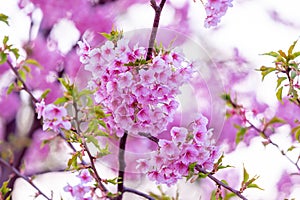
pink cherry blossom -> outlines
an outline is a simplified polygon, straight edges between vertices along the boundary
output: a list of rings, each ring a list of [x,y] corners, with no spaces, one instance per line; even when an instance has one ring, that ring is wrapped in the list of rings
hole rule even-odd
[[[220,22],[221,18],[221,17],[225,15],[228,8],[233,6],[232,3],[233,0],[208,0],[206,4],[205,5],[205,9],[207,17],[206,17],[204,26],[207,28],[214,26],[215,26]]]
[[[172,127],[171,131],[169,132],[171,132],[172,140],[176,143],[183,143],[185,140],[188,133],[188,130],[186,128],[182,127]]]

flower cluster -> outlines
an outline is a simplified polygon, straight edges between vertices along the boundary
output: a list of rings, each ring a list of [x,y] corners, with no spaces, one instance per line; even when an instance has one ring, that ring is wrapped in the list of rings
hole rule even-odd
[[[44,99],[42,99],[41,102],[36,103],[36,111],[38,115],[38,119],[41,119],[39,118],[43,117],[43,129],[44,131],[48,129],[50,129],[54,131],[58,131],[60,127],[61,128],[68,130],[72,129],[71,128],[71,124],[69,120],[67,118],[67,111],[64,107],[60,107],[53,104],[51,104],[45,105]]]
[[[232,0],[208,0],[206,4],[205,3],[205,8],[207,17],[206,17],[204,26],[207,28],[214,26],[215,26],[220,22],[221,18],[221,17],[225,15],[228,8],[233,6],[232,4]]]
[[[92,200],[93,192],[95,188],[94,187],[91,183],[93,182],[93,177],[92,177],[87,169],[83,169],[77,176],[80,180],[80,183],[76,185],[72,186],[68,184],[68,185],[64,187],[64,191],[69,192],[74,199],[75,200]]]
[[[108,41],[102,46],[98,48],[91,48],[86,41],[79,42],[81,61],[84,65],[86,70],[92,72],[93,77],[89,84],[90,88],[96,91],[94,95],[95,102],[101,104],[110,116],[106,119],[108,126],[112,132],[121,137],[125,130],[132,134],[137,134],[140,132],[147,132],[156,135],[160,133],[166,129],[167,124],[173,120],[173,116],[180,103],[175,98],[180,92],[179,88],[190,79],[193,73],[192,67],[192,63],[186,60],[182,54],[176,49],[168,51],[162,49],[153,54],[153,58],[149,61],[144,60],[146,52],[145,47],[141,47],[137,44],[132,48],[128,45],[129,41],[125,39],[121,39],[115,42]]]
[[[183,177],[189,174],[189,168],[190,164],[196,164],[208,170],[212,170],[213,168],[214,162],[220,155],[219,149],[213,144],[206,126],[208,122],[207,118],[201,115],[191,124],[192,127],[190,131],[183,127],[173,127],[170,132],[172,140],[160,139],[158,143],[159,149],[154,156],[149,159],[141,159],[137,161],[138,163],[137,167],[141,172],[146,173],[149,179],[159,184],[163,183],[169,186],[174,184]]]

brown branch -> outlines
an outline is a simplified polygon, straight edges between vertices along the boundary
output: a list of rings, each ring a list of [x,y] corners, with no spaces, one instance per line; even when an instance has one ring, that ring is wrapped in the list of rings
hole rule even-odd
[[[157,144],[158,144],[159,140],[157,137],[153,136],[149,133],[139,132],[138,134],[141,136],[145,137],[154,142]]]
[[[128,134],[126,130],[121,138],[119,144],[119,153],[118,158],[119,162],[118,179],[118,184],[117,188],[118,196],[114,199],[117,200],[122,200],[124,191],[124,180],[126,164],[125,159],[125,155],[126,143]]]
[[[51,200],[51,198],[50,198],[46,195],[33,183],[31,179],[26,176],[22,175],[18,170],[19,169],[17,169],[4,160],[5,159],[0,158],[0,164],[1,164],[6,167],[10,169],[19,177],[23,179],[27,182],[34,188],[39,192],[37,193],[43,196],[48,200]]]
[[[14,73],[18,80],[22,83],[23,87],[24,90],[29,94],[31,98],[34,103],[37,103],[38,101],[33,95],[26,84],[20,76],[20,75],[16,69],[9,60],[8,62],[7,60],[7,62],[11,69]]]
[[[247,198],[242,195],[241,192],[232,188],[221,181],[219,180],[215,177],[209,172],[208,172],[199,165],[196,165],[195,169],[202,173],[206,175],[219,186],[220,186],[230,191],[236,195],[240,198],[244,200],[247,200]]]
[[[151,0],[150,2],[153,9],[154,9],[155,13],[154,22],[153,20],[153,25],[151,33],[149,42],[148,47],[147,53],[146,60],[150,60],[152,56],[153,49],[155,40],[157,33],[158,28],[160,20],[160,16],[163,8],[166,2],[166,0],[161,0],[161,4],[160,2],[159,6],[157,5],[155,0]]]
[[[128,188],[124,187],[123,192],[126,192],[135,194],[143,197],[149,200],[154,200],[156,199],[146,194],[131,188]]]
[[[94,173],[96,181],[97,181],[99,189],[104,192],[107,193],[108,191],[107,189],[102,182],[104,182],[103,181],[98,172],[95,165],[95,159],[96,159],[91,153],[83,136],[81,134],[79,118],[78,113],[79,112],[77,104],[75,101],[75,100],[74,96],[73,104],[75,112],[75,118],[77,133],[81,136],[82,136],[82,142],[84,149],[87,153],[91,164],[91,167]],[[73,151],[75,149],[74,147]]]

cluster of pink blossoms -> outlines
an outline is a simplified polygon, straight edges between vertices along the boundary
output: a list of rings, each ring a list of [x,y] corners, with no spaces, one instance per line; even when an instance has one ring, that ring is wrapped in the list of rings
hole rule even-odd
[[[214,26],[216,26],[220,21],[222,16],[223,17],[225,15],[228,8],[233,6],[232,3],[233,0],[208,0],[206,4],[204,5],[205,7],[207,17],[206,17],[204,25],[207,28]]]
[[[156,182],[158,184],[166,184],[169,186],[175,184],[180,179],[188,175],[189,171],[189,165],[195,163],[199,165],[207,170],[211,171],[214,165],[214,161],[220,156],[220,152],[211,139],[210,132],[206,127],[208,122],[207,118],[201,115],[191,124],[192,127],[190,131],[183,127],[173,127],[170,132],[172,140],[160,139],[158,143],[160,149],[150,159],[141,159],[137,161],[138,163],[137,167],[142,173],[146,173],[149,179]]]
[[[71,128],[71,124],[69,120],[67,118],[67,111],[64,107],[60,107],[53,104],[51,104],[45,105],[44,99],[42,99],[41,102],[36,103],[36,111],[38,115],[37,119],[38,118],[39,120],[42,116],[43,118],[43,129],[44,131],[48,129],[50,129],[54,131],[58,131],[61,128],[68,130],[72,129]]]
[[[180,92],[179,88],[191,78],[193,73],[192,64],[184,58],[184,57],[179,51],[175,49],[168,51],[161,50],[155,54],[151,60],[146,62],[145,58],[146,51],[144,47],[140,47],[137,43],[132,49],[129,45],[129,41],[125,39],[121,39],[116,42],[108,41],[102,46],[98,48],[91,48],[85,40],[79,43],[80,60],[84,65],[86,70],[92,72],[93,77],[89,84],[90,88],[96,91],[94,95],[95,102],[101,104],[110,116],[106,118],[108,126],[113,133],[120,137],[127,131],[132,134],[137,134],[140,132],[145,132],[157,135],[166,129],[167,124],[173,120],[173,116],[179,106],[179,102],[175,98]]]
[[[76,176],[80,179],[80,183],[76,185],[72,186],[68,184],[68,185],[64,187],[64,191],[69,192],[74,199],[75,200],[93,200],[92,196],[94,195],[93,192],[95,188],[92,183],[93,183],[93,177],[92,177],[87,169],[84,169]]]

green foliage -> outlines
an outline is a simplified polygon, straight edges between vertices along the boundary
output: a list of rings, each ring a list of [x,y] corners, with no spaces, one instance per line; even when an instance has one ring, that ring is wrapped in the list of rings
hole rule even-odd
[[[215,172],[221,169],[223,169],[232,167],[234,166],[228,165],[223,165],[222,160],[223,162],[224,154],[222,154],[218,160],[214,165],[214,168],[213,172]]]
[[[8,16],[2,13],[0,13],[0,21],[8,25],[9,25],[8,18]]]
[[[264,190],[256,184],[254,183],[259,177],[260,176],[255,176],[251,178],[250,178],[249,174],[246,169],[247,168],[243,167],[243,179],[242,184],[240,190],[240,192],[243,192],[245,189],[250,188],[254,188],[262,190]]]
[[[295,86],[295,82],[298,82],[299,75],[300,73],[299,66],[299,62],[295,60],[299,55],[300,57],[300,52],[294,52],[295,47],[298,41],[294,41],[290,47],[289,47],[287,53],[282,50],[278,50],[277,52],[273,51],[267,53],[261,54],[264,55],[270,56],[274,58],[275,58],[274,63],[275,63],[275,67],[267,67],[263,66],[257,71],[261,71],[263,81],[265,77],[272,72],[276,72],[274,73],[278,76],[277,77],[276,96],[279,101],[282,102],[283,96],[283,89],[288,86],[288,91],[287,95],[292,102],[300,106],[300,101],[298,97],[299,95],[298,94],[299,88]],[[282,84],[286,82],[288,82],[288,84]]]
[[[11,195],[10,195],[5,199],[4,199],[4,195],[5,197],[11,190],[11,188],[8,188],[8,186],[9,180],[8,180],[4,182],[3,183],[0,189],[0,199],[3,200],[1,199],[5,200],[10,200],[11,199]]]
[[[291,132],[294,134],[295,139],[299,142],[300,142],[300,125],[299,125],[295,127],[294,127]]]
[[[156,200],[179,200],[179,197],[178,192],[177,190],[176,197],[172,197],[168,196],[165,192],[164,193],[160,185],[156,187],[158,188],[160,194],[156,194],[152,192],[148,192],[150,193],[148,194]]]
[[[67,170],[72,169],[77,170],[81,169],[80,168],[78,164],[78,159],[82,160],[82,155],[80,151],[77,151],[73,153],[71,158],[68,161],[67,166]]]
[[[249,128],[247,127],[243,127],[236,124],[233,126],[238,130],[236,134],[236,138],[235,140],[236,144],[239,144],[242,140],[243,142],[244,137],[247,132]]]
[[[123,38],[123,31],[121,30],[122,31],[114,30],[114,29],[109,33],[99,33],[108,40],[113,42],[115,43],[122,38]]]

